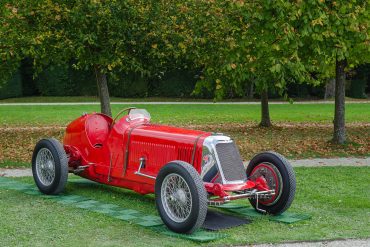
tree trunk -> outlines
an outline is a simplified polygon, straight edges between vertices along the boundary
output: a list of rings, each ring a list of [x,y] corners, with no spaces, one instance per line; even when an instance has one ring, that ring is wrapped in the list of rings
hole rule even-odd
[[[337,144],[344,144],[346,140],[345,121],[345,80],[346,82],[345,73],[345,68],[347,64],[346,60],[337,61],[336,62],[336,73],[335,96],[335,108],[334,125],[333,142]]]
[[[104,115],[112,116],[110,102],[109,92],[107,83],[107,79],[106,74],[102,73],[99,67],[100,66],[95,66],[94,68],[96,76],[97,83],[99,96],[100,100],[101,109],[101,113],[106,114]]]
[[[267,89],[263,89],[263,90],[261,93],[261,121],[259,125],[260,126],[265,127],[269,127],[272,125],[270,119],[269,111],[268,98],[268,91]]]

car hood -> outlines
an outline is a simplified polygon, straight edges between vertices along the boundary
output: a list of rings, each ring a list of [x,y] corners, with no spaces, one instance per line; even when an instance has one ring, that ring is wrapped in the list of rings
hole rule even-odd
[[[174,144],[194,144],[195,141],[201,137],[206,137],[212,134],[211,132],[207,132],[196,130],[192,130],[181,128],[169,126],[160,125],[152,124],[147,124],[138,126],[132,131],[131,136],[132,140],[142,137],[142,141],[159,142],[166,142]]]

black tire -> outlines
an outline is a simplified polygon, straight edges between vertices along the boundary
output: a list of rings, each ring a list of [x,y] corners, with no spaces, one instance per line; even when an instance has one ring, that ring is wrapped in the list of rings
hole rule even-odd
[[[185,233],[189,234],[193,232],[203,225],[207,212],[207,193],[199,174],[194,167],[187,163],[182,161],[173,161],[162,167],[156,179],[155,188],[155,196],[156,206],[160,216],[167,227],[171,230],[178,233]],[[162,188],[166,189],[164,182],[169,178],[173,177],[173,174],[182,178],[188,186],[191,196],[191,208],[189,211],[187,218],[180,222],[176,222],[171,215],[174,211],[169,211],[171,213],[167,213],[164,204],[170,205],[166,202],[172,200],[181,201],[178,198],[174,199],[176,197],[174,192],[171,196],[172,199],[168,199],[162,197]],[[170,207],[166,207],[168,212]]]
[[[32,171],[34,180],[37,186],[42,193],[51,195],[55,195],[61,193],[64,189],[66,185],[68,176],[68,159],[64,149],[60,142],[53,138],[43,139],[38,142],[35,147],[32,158]],[[54,177],[49,179],[45,182],[44,176],[40,174],[42,169],[47,170],[51,172],[47,174],[50,174],[54,175]],[[45,158],[45,153],[47,157],[51,156],[53,161],[48,162],[44,162],[40,161],[37,165],[37,159],[41,160],[43,154]],[[43,163],[43,166],[50,165],[49,169],[43,169],[41,163]],[[54,170],[50,171],[50,167],[54,164]],[[40,166],[38,171],[38,166]],[[40,156],[38,159],[38,155]]]
[[[276,173],[283,187],[279,189],[275,198],[272,202],[266,203],[264,205],[264,202],[259,200],[258,208],[265,210],[269,214],[278,215],[282,213],[288,209],[292,203],[294,199],[296,188],[296,180],[294,171],[292,167],[288,161],[285,157],[277,153],[273,152],[262,152],[253,157],[248,166],[246,171],[248,179],[255,180],[254,176],[250,177],[252,172],[257,166],[261,164],[265,164],[269,167]],[[249,199],[253,207],[256,208],[256,199]]]

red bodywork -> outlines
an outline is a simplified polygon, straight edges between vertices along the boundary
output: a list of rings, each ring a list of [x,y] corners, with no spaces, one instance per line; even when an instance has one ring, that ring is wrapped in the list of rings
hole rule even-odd
[[[201,173],[203,140],[213,133],[154,124],[150,124],[148,118],[140,118],[133,120],[127,115],[113,124],[113,120],[108,116],[97,113],[84,115],[70,123],[67,127],[64,139],[64,147],[69,158],[69,168],[78,175],[100,183],[131,189],[141,194],[154,193],[155,178],[162,167],[171,161],[182,160],[194,166],[197,171]],[[266,181],[247,182],[240,184],[224,185],[204,182],[206,190],[213,195],[232,200],[227,192],[255,188],[259,190],[269,190]],[[145,163],[140,172],[148,176],[135,174],[139,169],[141,159],[145,159]]]

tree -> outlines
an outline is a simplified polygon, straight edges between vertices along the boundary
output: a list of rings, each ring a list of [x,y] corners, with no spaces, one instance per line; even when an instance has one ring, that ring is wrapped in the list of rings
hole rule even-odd
[[[23,57],[23,50],[25,37],[28,33],[23,32],[27,24],[18,13],[18,9],[8,2],[2,2],[0,10],[0,57],[1,61],[0,70],[1,77],[0,82],[0,88],[3,81],[8,80],[19,67],[21,61]]]
[[[296,26],[292,25],[296,17],[296,5],[287,1],[253,1],[249,2],[241,1],[187,1],[178,5],[177,26],[183,27],[176,32],[184,40],[177,44],[187,50],[187,56],[191,56],[193,61],[203,68],[203,76],[197,85],[195,91],[200,92],[204,87],[214,91],[216,100],[224,97],[231,89],[240,94],[245,93],[244,88],[245,82],[249,80],[255,84],[255,89],[261,94],[261,126],[271,126],[268,105],[268,90],[277,90],[281,95],[285,93],[287,81],[294,83],[311,80],[310,75],[301,60],[298,52],[301,44]],[[179,23],[178,20],[186,20]]]
[[[111,116],[111,110],[109,100],[109,92],[107,84],[107,73],[114,75],[118,71],[144,71],[140,56],[142,33],[146,31],[145,23],[148,9],[144,7],[143,1],[126,0],[108,1],[38,1],[20,0],[9,4],[10,8],[17,9],[17,15],[28,24],[22,30],[18,30],[18,34],[23,32],[30,33],[29,37],[21,39],[25,43],[23,55],[32,56],[35,65],[39,71],[49,64],[65,64],[72,60],[76,69],[92,69],[95,73],[101,105],[101,112]]]
[[[300,25],[302,40],[304,44],[304,48],[310,52],[310,62],[314,65],[313,69],[323,77],[329,77],[333,75],[333,68],[335,68],[335,103],[334,122],[333,143],[342,144],[346,142],[345,119],[345,92],[346,70],[360,64],[370,61],[370,8],[369,1],[344,0],[332,1],[320,0],[322,1],[299,1],[298,5],[300,14],[297,17],[297,21]]]

